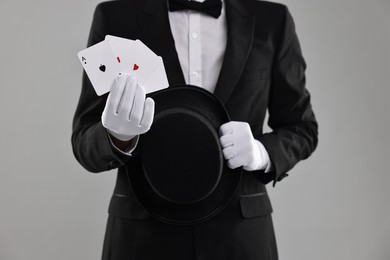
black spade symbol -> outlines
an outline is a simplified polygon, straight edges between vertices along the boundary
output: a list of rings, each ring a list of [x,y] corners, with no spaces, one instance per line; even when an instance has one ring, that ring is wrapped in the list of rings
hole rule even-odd
[[[99,68],[102,72],[105,72],[106,68],[106,66],[101,64]]]
[[[82,62],[84,62],[84,64],[87,64],[87,61],[85,57],[82,57]]]

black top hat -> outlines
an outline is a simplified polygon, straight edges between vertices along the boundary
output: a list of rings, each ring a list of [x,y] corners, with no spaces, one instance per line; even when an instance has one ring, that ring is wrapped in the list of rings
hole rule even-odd
[[[242,172],[241,168],[233,170],[228,168],[223,157],[218,131],[221,125],[229,121],[229,117],[224,107],[214,95],[203,89],[193,86],[185,85],[169,88],[149,94],[155,101],[155,115],[153,124],[150,130],[141,136],[138,145],[140,149],[140,165],[141,171],[133,171],[129,174],[132,187],[139,201],[149,212],[153,217],[164,222],[172,224],[193,224],[205,221],[216,215],[228,204],[240,182]]]

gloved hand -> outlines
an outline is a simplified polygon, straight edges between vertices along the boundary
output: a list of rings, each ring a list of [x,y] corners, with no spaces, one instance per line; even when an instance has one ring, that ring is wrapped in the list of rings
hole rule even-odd
[[[266,169],[266,168],[270,162],[269,156],[263,145],[259,141],[254,139],[252,132],[248,123],[244,122],[231,121],[222,125],[220,128],[220,140],[223,150],[223,154],[229,168],[234,169],[241,166],[247,171],[262,170]]]
[[[106,102],[105,108],[102,114],[101,120],[103,125],[112,136],[122,141],[128,141],[140,134],[147,132],[150,128],[153,121],[154,113],[154,100],[150,98],[145,98],[145,91],[143,87],[137,84],[136,78],[132,76],[125,75],[116,77]]]

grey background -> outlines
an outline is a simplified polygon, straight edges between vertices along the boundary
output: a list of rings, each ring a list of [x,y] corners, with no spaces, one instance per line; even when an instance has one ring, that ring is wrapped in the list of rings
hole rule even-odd
[[[390,107],[389,103],[390,57],[390,2],[386,0],[331,0],[327,1],[287,0],[282,2],[288,5],[295,19],[303,51],[308,64],[307,85],[312,94],[313,105],[320,125],[320,143],[318,149],[310,159],[301,163],[290,172],[290,176],[274,188],[269,187],[274,209],[274,221],[281,259],[297,260],[308,259],[325,260],[329,259],[388,260],[390,255],[389,153]],[[87,173],[74,159],[70,144],[71,122],[80,90],[82,70],[75,53],[85,47],[94,9],[98,1],[0,0],[0,82],[1,86],[0,103],[0,260],[100,259],[108,205],[114,182],[114,171],[97,174]]]

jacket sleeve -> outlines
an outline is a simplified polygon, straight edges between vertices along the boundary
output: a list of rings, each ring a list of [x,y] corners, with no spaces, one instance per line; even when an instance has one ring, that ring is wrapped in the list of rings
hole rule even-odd
[[[73,120],[72,133],[71,141],[74,155],[81,165],[90,172],[98,172],[107,171],[124,165],[132,157],[122,153],[113,146],[104,127],[101,122],[101,115],[106,103],[107,95],[98,96],[94,90],[90,81],[84,71],[82,82],[82,87],[80,96]],[[88,46],[93,45],[103,40],[106,34],[110,34],[103,4],[99,4],[95,10],[88,42]]]
[[[287,176],[287,172],[293,168],[295,164],[301,160],[308,158],[315,149],[318,142],[318,126],[311,106],[310,95],[305,86],[305,73],[306,65],[302,55],[293,20],[287,8],[285,6],[284,19],[280,32],[279,42],[272,70],[272,78],[268,109],[269,113],[269,119],[268,123],[273,131],[259,137],[258,140],[266,147],[273,165],[273,178],[274,184]]]

